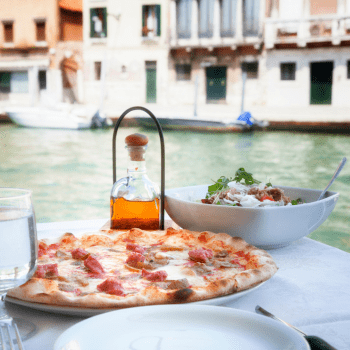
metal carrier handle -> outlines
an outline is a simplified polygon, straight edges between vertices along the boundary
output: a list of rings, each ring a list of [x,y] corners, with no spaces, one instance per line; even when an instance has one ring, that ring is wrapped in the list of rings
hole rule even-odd
[[[145,112],[155,121],[158,131],[160,139],[161,149],[161,192],[160,196],[161,204],[160,227],[161,230],[164,230],[164,202],[165,194],[164,196],[165,190],[165,152],[163,132],[159,122],[152,112],[145,108],[140,106],[136,106],[128,109],[124,111],[122,115],[118,118],[117,122],[114,128],[112,150],[113,148],[113,185],[116,181],[117,176],[116,169],[116,138],[118,129],[124,117],[130,112],[136,110],[140,110]]]

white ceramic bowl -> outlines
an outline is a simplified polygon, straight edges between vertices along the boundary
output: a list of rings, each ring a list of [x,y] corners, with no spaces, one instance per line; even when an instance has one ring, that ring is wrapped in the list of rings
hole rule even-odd
[[[306,204],[280,207],[246,208],[203,204],[194,201],[205,197],[209,185],[194,186],[165,190],[165,209],[172,220],[182,228],[194,231],[209,231],[217,233],[226,233],[232,236],[239,236],[252,245],[266,249],[281,247],[308,235],[316,229],[324,222],[335,207],[339,194],[335,192],[328,191],[324,199],[316,201],[322,191],[318,190],[278,186],[273,186],[283,189],[286,195],[293,199],[301,198]]]

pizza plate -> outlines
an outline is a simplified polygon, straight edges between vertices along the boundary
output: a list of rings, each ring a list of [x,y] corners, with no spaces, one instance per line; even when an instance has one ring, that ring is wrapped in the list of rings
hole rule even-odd
[[[84,317],[89,317],[94,316],[108,312],[115,311],[120,311],[124,309],[112,308],[101,309],[89,308],[82,308],[76,307],[60,306],[50,305],[25,301],[20,300],[12,297],[6,296],[6,301],[17,305],[23,306],[42,311],[73,316]],[[219,297],[190,303],[186,304],[187,305],[199,304],[200,305],[208,305],[217,306],[232,302],[241,297],[255,290],[267,282],[263,282],[252,288],[236,293]]]
[[[281,349],[296,350],[310,350],[308,343],[303,336],[294,330],[279,322],[252,312],[223,307],[203,305],[160,305],[131,308],[107,313],[86,319],[74,325],[59,336],[54,345],[54,350],[65,350],[70,349],[89,350],[102,349],[106,350],[123,349],[132,349],[153,350],[157,349],[168,350],[182,349],[201,350],[217,349],[226,350],[238,349],[277,350]]]

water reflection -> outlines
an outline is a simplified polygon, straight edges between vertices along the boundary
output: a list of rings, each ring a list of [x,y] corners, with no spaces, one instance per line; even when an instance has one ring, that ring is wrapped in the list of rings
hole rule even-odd
[[[109,216],[109,195],[112,185],[112,138],[113,130],[96,130],[74,131],[29,129],[0,124],[0,187],[20,187],[32,189],[37,218],[41,222],[102,218]],[[342,157],[346,156],[350,161],[350,138],[345,136],[314,134],[303,134],[283,132],[235,134],[209,134],[171,131],[164,133],[165,142],[166,168],[166,188],[170,188],[209,183],[223,175],[233,176],[238,167],[243,167],[261,181],[271,181],[277,185],[323,189],[329,181]],[[327,221],[312,234],[313,238],[338,247],[350,252],[349,211],[350,207],[348,199],[350,192],[350,167],[348,162],[331,189],[340,192],[340,198],[334,211]],[[149,136],[149,145],[147,153],[147,166],[150,178],[160,184],[160,143],[157,131],[147,131],[136,128],[122,128],[118,130],[117,145],[117,178],[125,177],[128,157],[124,147],[124,140],[127,135],[134,132],[143,132]]]

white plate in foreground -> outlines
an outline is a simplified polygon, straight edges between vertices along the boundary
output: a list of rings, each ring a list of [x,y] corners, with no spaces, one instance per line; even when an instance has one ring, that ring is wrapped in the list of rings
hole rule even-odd
[[[42,311],[53,313],[63,314],[73,316],[86,317],[95,316],[103,313],[112,311],[121,310],[116,308],[101,309],[91,308],[84,308],[64,306],[60,306],[37,303],[27,301],[23,301],[18,299],[7,296],[5,300],[11,303],[18,305],[23,306]],[[235,300],[255,290],[264,284],[264,282],[250,289],[236,293],[224,296],[191,303],[185,304],[188,305],[198,304],[207,305],[221,305]]]
[[[126,349],[141,350],[177,350],[181,349],[202,350],[211,350],[215,349],[226,350],[240,349],[269,350],[279,349],[298,350],[308,350],[309,346],[304,338],[294,330],[269,318],[246,311],[216,306],[196,305],[159,305],[133,308],[103,314],[85,320],[73,326],[64,332],[57,340],[54,346],[54,350],[94,350],[98,349],[109,350],[122,350]]]

